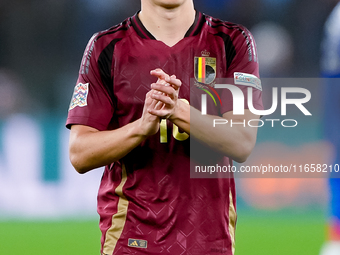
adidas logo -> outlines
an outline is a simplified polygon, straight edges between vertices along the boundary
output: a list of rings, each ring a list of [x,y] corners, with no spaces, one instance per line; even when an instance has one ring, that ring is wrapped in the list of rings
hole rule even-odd
[[[146,240],[132,239],[128,239],[128,245],[129,247],[142,248],[147,248],[147,242]]]

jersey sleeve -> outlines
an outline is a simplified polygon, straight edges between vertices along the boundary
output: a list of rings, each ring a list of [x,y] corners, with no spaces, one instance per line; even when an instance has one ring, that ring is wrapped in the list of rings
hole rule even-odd
[[[103,67],[101,58],[104,58],[102,52],[106,45],[102,45],[97,41],[98,36],[96,33],[89,41],[84,53],[80,67],[79,74],[69,108],[66,126],[68,128],[75,124],[86,125],[102,131],[107,129],[113,115],[114,109],[114,104],[109,92],[109,86],[113,86],[113,83],[107,82],[107,77],[111,77],[111,70]]]
[[[250,32],[245,28],[241,26],[238,26],[232,38],[232,42],[234,49],[234,55],[230,64],[227,70],[227,78],[229,82],[241,89],[244,95],[244,109],[248,109],[248,105],[247,101],[248,95],[247,89],[252,86],[253,107],[258,110],[263,110],[262,95],[262,87],[259,75],[259,67],[258,58],[255,40]],[[233,104],[232,95],[230,91],[226,89],[222,90],[221,98],[223,102],[221,109],[222,114],[233,110]],[[227,60],[231,56],[226,56]]]

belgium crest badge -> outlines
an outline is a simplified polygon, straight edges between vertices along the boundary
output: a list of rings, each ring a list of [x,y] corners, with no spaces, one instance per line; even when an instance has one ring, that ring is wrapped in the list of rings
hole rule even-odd
[[[210,57],[210,53],[205,50],[201,52],[202,56],[200,57],[195,57],[194,64],[194,70],[195,78],[198,83],[209,85],[210,84],[215,80],[216,76],[216,58]]]

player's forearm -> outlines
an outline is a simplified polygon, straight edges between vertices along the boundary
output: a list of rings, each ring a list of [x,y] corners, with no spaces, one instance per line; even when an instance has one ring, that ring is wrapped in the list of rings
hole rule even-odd
[[[118,129],[109,131],[98,131],[98,130],[86,127],[85,132],[82,128],[85,126],[72,126],[70,140],[70,159],[72,164],[79,173],[85,173],[93,169],[110,164],[122,158],[143,141],[148,136],[141,134],[139,127],[139,120],[136,121]]]
[[[255,145],[256,139],[257,129],[253,127],[245,127],[242,125],[235,125],[231,127],[230,125],[216,125],[214,128],[214,120],[220,119],[221,120],[225,120],[222,118],[217,116],[207,115],[202,115],[200,111],[186,104],[182,104],[181,111],[177,112],[174,117],[173,122],[180,128],[191,135],[191,137],[198,139],[213,149],[218,151],[238,162],[244,162],[250,154]],[[234,120],[234,122],[241,122],[244,120]]]
[[[229,157],[237,162],[243,162],[247,159],[254,147],[256,142],[257,128],[253,127],[246,127],[242,125],[233,125],[233,126],[225,124],[221,125],[214,125],[214,120],[220,119],[221,121],[226,119],[217,116],[207,115],[202,115],[200,111],[191,107],[191,136],[196,138],[203,142],[209,146],[213,149],[218,151]],[[233,119],[234,123],[239,122],[239,123],[244,121],[244,119]]]

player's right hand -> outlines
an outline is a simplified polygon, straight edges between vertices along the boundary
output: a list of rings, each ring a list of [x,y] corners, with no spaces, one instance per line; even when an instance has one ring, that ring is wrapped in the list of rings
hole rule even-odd
[[[142,134],[146,136],[150,136],[155,134],[158,132],[160,124],[160,118],[157,116],[153,115],[148,112],[148,109],[152,108],[153,109],[160,109],[163,105],[158,101],[152,98],[152,94],[158,92],[151,90],[146,95],[145,101],[144,104],[142,116],[140,119],[140,129]]]

